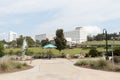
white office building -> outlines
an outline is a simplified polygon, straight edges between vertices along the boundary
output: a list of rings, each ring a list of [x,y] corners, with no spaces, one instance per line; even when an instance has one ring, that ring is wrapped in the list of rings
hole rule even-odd
[[[43,40],[50,39],[48,40],[53,40],[54,36],[55,35],[49,34],[42,34],[38,35],[35,35],[35,40],[39,40],[41,42]]]
[[[8,42],[10,42],[14,40],[16,40],[17,36],[17,33],[10,31],[11,32],[1,33],[0,36],[0,40],[4,40]]]
[[[16,40],[17,36],[17,33],[10,31],[8,35],[8,42],[10,42],[14,40]]]
[[[82,42],[88,41],[87,40],[87,36],[88,34],[85,28],[83,27],[76,27],[76,29],[72,31],[64,32],[64,34],[65,38],[70,40],[71,38],[71,42],[73,42],[79,44]],[[69,42],[70,42],[70,41],[69,40]]]

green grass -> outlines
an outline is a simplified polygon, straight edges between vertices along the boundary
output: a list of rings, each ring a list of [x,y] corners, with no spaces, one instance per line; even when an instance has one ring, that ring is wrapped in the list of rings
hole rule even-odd
[[[89,51],[89,49],[86,49],[84,50],[80,48],[75,48],[73,49],[65,49],[61,51],[61,53],[73,55],[76,54],[84,53],[88,53]],[[29,48],[28,50],[33,53],[36,54],[45,53],[49,51],[49,50],[54,54],[58,55],[59,53],[60,52],[56,49],[50,49],[36,48]],[[5,49],[5,53],[7,54],[11,53],[9,52],[12,51],[12,54],[17,54],[17,52],[22,52],[22,49],[18,48],[13,48],[15,49]]]
[[[90,45],[88,46],[95,45],[105,45],[106,43],[106,41],[104,40],[102,41],[88,41],[81,44],[82,45]],[[115,41],[111,40],[108,40],[108,45],[114,45],[119,46],[120,45],[120,41],[116,41],[115,39]]]

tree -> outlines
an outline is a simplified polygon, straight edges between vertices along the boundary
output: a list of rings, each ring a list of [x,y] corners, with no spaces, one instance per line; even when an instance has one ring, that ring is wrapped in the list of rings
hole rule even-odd
[[[94,37],[90,35],[87,36],[87,41],[93,41],[94,39]]]
[[[104,36],[103,34],[98,34],[94,37],[96,41],[102,41]]]
[[[35,46],[35,42],[30,36],[24,37],[22,35],[18,38],[17,39],[17,47],[22,47],[24,38],[26,38],[27,43],[28,47],[32,47]]]
[[[36,40],[35,44],[37,48],[38,47],[41,45],[41,44],[39,40]]]
[[[61,50],[66,48],[66,42],[67,42],[65,38],[64,39],[63,29],[58,29],[56,32],[56,38],[54,39],[55,41],[55,45],[56,45],[58,50],[61,51]]]
[[[24,37],[23,37],[21,34],[19,38],[17,38],[17,47],[22,47]]]
[[[4,56],[5,55],[4,50],[4,45],[0,40],[0,57]]]
[[[13,48],[17,47],[17,43],[16,40],[12,40],[14,41],[8,42],[8,43],[11,48]]]
[[[26,39],[28,47],[34,47],[35,45],[35,41],[29,36],[27,36]]]
[[[48,39],[44,40],[43,41],[42,39],[41,44],[42,47],[50,43]]]

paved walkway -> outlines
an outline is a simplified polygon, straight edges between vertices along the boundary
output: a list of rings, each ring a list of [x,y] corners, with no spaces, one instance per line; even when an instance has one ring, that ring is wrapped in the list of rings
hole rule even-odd
[[[110,72],[95,70],[83,68],[77,67],[73,65],[74,61],[75,60],[71,61],[70,61],[66,59],[56,59],[46,60],[42,60],[38,59],[40,60],[34,60],[31,65],[35,66],[34,67],[34,68],[28,70],[17,72],[4,74],[0,74],[0,80],[120,80],[120,73]]]

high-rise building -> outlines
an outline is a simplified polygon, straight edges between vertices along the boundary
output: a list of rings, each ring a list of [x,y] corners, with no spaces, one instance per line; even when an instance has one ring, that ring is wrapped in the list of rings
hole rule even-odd
[[[17,33],[11,31],[9,32],[1,33],[0,36],[0,40],[4,40],[8,42],[10,42],[14,40],[16,40],[17,37]]]
[[[66,39],[69,38],[70,39],[71,37],[71,42],[76,42],[74,43],[80,44],[82,42],[87,41],[87,36],[88,34],[85,28],[83,27],[76,27],[76,29],[72,31],[64,32],[64,35]]]
[[[8,35],[8,42],[10,42],[14,40],[16,40],[17,36],[17,33],[10,31]]]

